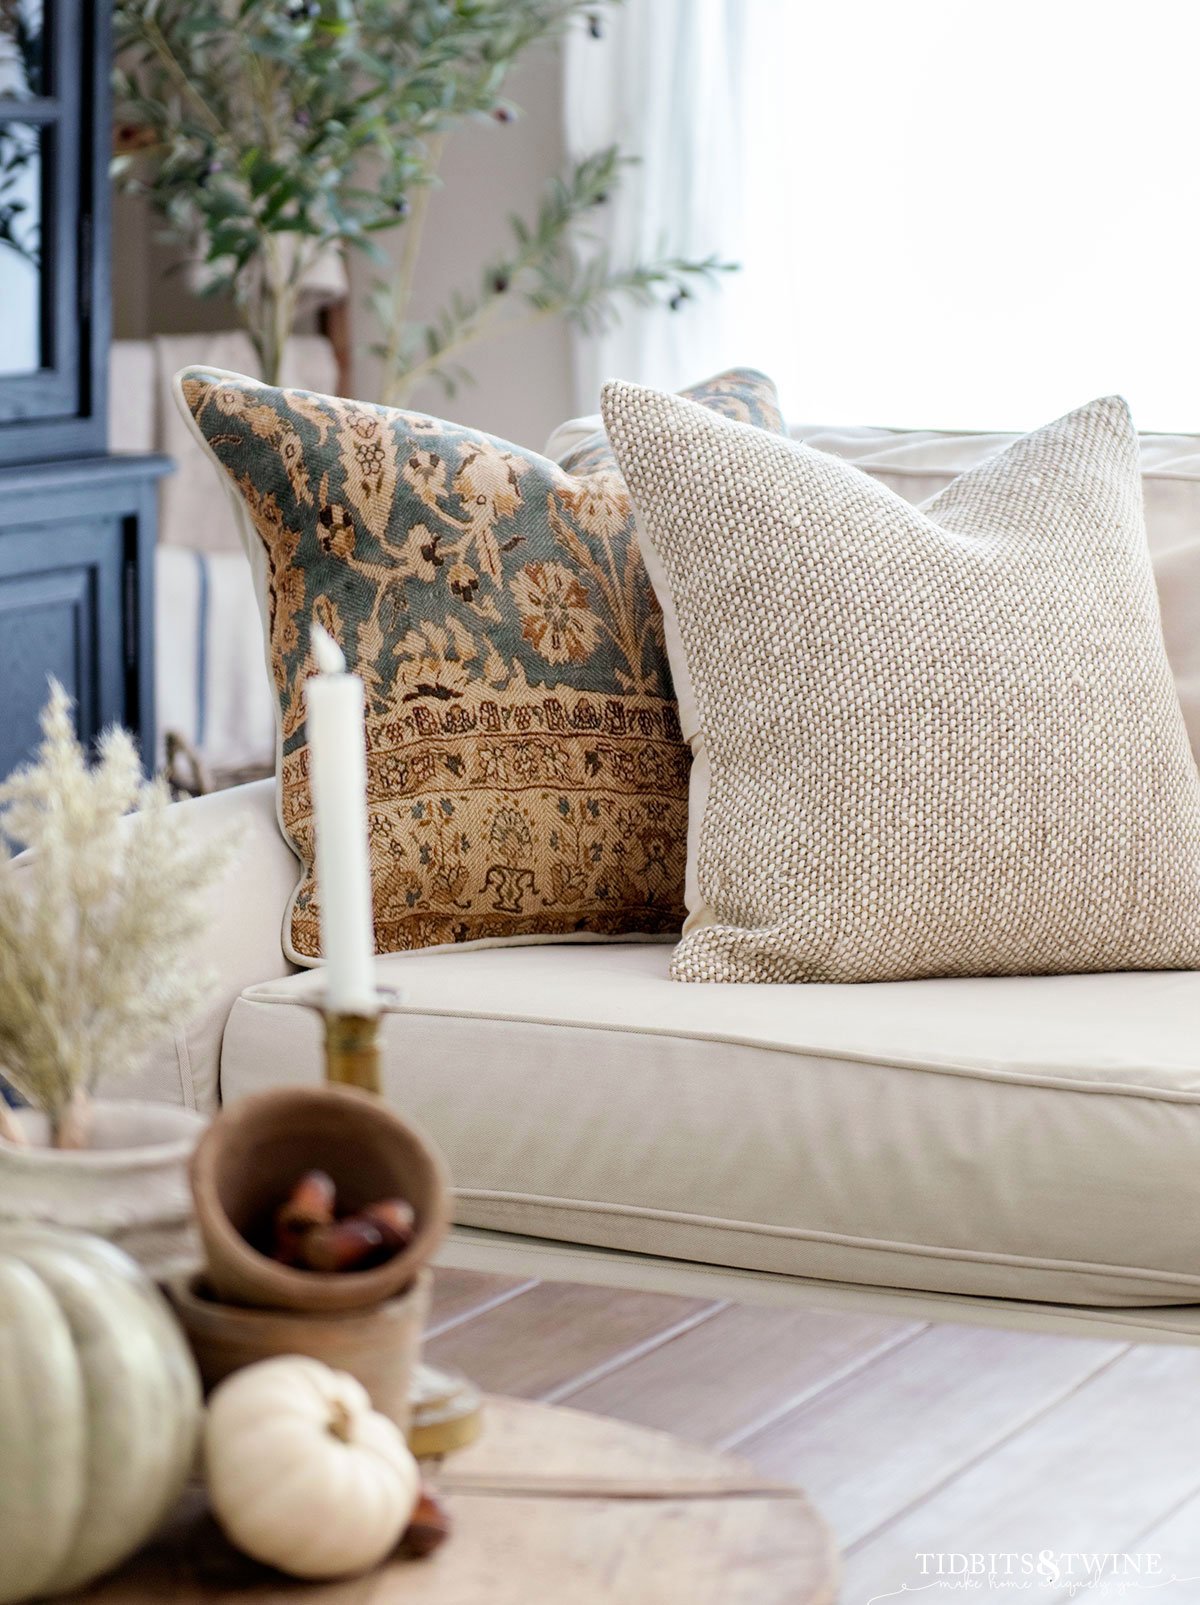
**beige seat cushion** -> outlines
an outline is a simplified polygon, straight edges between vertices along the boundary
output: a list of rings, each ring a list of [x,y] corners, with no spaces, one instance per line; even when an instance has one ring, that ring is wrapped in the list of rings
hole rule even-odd
[[[604,946],[502,949],[380,960],[380,982],[403,990],[384,1018],[387,1094],[445,1149],[459,1190],[459,1223],[563,1241],[843,1282],[1088,1305],[1200,1303],[1200,1241],[1193,1198],[1200,1139],[1200,973],[1148,973],[786,987],[673,985],[665,948]],[[319,1017],[303,1004],[321,983],[312,972],[248,989],[234,1007],[223,1042],[224,1097],[320,1076]]]

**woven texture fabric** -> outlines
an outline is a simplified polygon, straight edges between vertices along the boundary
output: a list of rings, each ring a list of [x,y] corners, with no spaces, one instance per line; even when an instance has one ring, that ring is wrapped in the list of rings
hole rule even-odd
[[[672,975],[688,981],[850,981],[1200,967],[1200,787],[1166,657],[1143,523],[1136,435],[1121,399],[1101,399],[1017,442],[916,509],[844,461],[710,415],[682,399],[616,383],[603,396],[609,435],[641,516],[641,532],[682,661],[673,662],[682,702],[692,701],[711,776],[702,820],[694,821],[700,903],[673,958]]]
[[[504,941],[673,935],[682,921],[689,752],[681,735],[655,596],[640,559],[631,500],[605,442],[590,442],[585,467],[574,472],[507,442],[422,415],[266,385],[241,376],[193,368],[180,375],[179,392],[186,414],[234,491],[258,592],[278,709],[280,819],[302,865],[285,932],[285,950],[299,964],[319,958],[319,907],[303,686],[314,669],[309,632],[315,618],[335,637],[366,687],[369,816],[376,944],[379,952]],[[695,398],[765,428],[783,428],[773,388],[763,375],[740,369],[695,388]]]

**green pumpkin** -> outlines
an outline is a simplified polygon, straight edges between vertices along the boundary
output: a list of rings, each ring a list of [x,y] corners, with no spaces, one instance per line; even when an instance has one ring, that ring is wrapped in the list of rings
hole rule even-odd
[[[194,1360],[164,1298],[127,1255],[100,1239],[47,1227],[0,1225],[0,1605],[68,1592],[115,1567],[152,1534],[175,1503],[194,1462],[201,1414],[201,1392]]]

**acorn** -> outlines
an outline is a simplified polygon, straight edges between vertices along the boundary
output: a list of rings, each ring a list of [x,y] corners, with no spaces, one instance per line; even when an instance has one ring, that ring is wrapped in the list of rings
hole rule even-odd
[[[330,1223],[334,1218],[336,1199],[336,1186],[329,1174],[319,1169],[313,1169],[303,1174],[296,1183],[289,1197],[277,1210],[275,1220],[278,1228],[298,1231]]]
[[[411,1204],[399,1197],[369,1204],[358,1213],[355,1219],[366,1221],[378,1228],[383,1237],[383,1245],[389,1257],[409,1246],[415,1231],[415,1212]]]
[[[298,1229],[294,1227],[282,1226],[276,1221],[273,1232],[271,1251],[271,1257],[281,1264],[295,1268],[303,1267],[303,1244],[310,1228]]]
[[[384,1237],[380,1228],[368,1221],[353,1218],[330,1224],[313,1227],[304,1235],[300,1249],[303,1266],[316,1272],[331,1273],[353,1271],[363,1266],[365,1262],[379,1256],[384,1245]]]
[[[401,1539],[401,1551],[410,1558],[423,1559],[440,1547],[450,1535],[452,1528],[451,1516],[443,1504],[427,1485],[423,1484],[410,1522]]]

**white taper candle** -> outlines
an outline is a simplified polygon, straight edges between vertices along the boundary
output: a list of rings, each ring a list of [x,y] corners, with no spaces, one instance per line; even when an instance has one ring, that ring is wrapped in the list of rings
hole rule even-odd
[[[306,682],[307,743],[316,828],[316,855],[322,951],[326,970],[326,1010],[337,1013],[367,1015],[379,1010],[374,974],[374,942],[366,800],[365,703],[362,679],[346,671],[345,658],[333,638],[316,622],[310,638],[319,673]]]

